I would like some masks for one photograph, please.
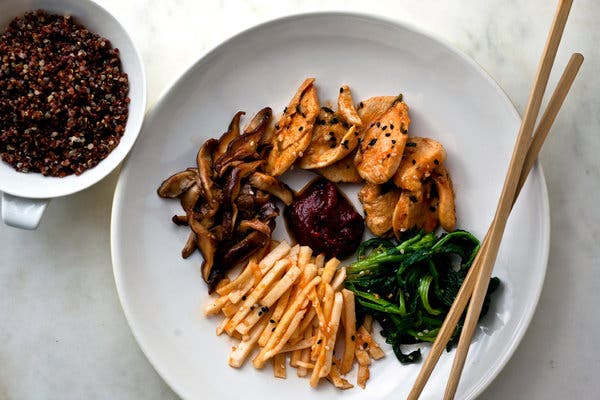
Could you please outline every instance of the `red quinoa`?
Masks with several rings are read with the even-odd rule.
[[[78,175],[99,163],[118,145],[124,132],[128,116],[129,86],[127,74],[122,72],[118,49],[113,49],[109,41],[79,25],[69,16],[52,15],[42,11],[36,11],[14,19],[0,38],[0,153],[3,160],[20,172],[40,172],[45,175],[62,177],[74,173]]]

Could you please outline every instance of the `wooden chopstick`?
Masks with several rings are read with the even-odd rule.
[[[584,60],[583,54],[578,53],[572,54],[566,67],[554,91],[543,115],[537,127],[530,144],[528,152],[525,158],[523,169],[517,187],[515,197],[513,203],[517,199],[521,189],[526,181],[528,175],[534,164],[538,154],[547,136],[564,101]]]
[[[481,248],[445,320],[413,386],[408,398],[414,400],[418,398],[422,391],[453,332],[464,310],[473,290],[476,275],[478,271],[479,261],[487,250],[489,243],[489,235],[486,235]],[[558,112],[569,90],[583,60],[583,56],[575,53],[571,58],[562,76],[534,135],[533,139],[529,139],[528,149],[511,206],[515,201],[532,167],[543,142],[547,135]]]
[[[450,400],[454,398],[460,379],[473,334],[477,324],[493,267],[497,256],[501,240],[516,193],[520,175],[523,168],[528,147],[531,142],[531,138],[549,76],[568,16],[572,2],[571,0],[562,0],[559,4],[550,32],[526,110],[511,160],[494,219],[488,232],[489,244],[481,253],[481,264],[477,273],[472,295],[445,392],[444,399]]]
[[[456,326],[472,294],[476,275],[478,270],[475,265],[480,265],[475,259],[470,269],[436,338],[423,364],[418,376],[408,397],[409,400],[417,400],[453,333]],[[543,143],[562,105],[583,61],[583,56],[577,53],[572,56],[562,75],[535,132],[527,153],[523,169],[520,176],[513,205],[532,168]],[[479,257],[489,244],[487,235],[477,256]]]

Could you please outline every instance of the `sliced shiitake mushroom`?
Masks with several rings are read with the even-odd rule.
[[[237,228],[239,232],[245,232],[249,230],[253,230],[258,231],[270,236],[272,232],[269,224],[256,218],[251,220],[241,220]]]
[[[213,201],[212,195],[214,191],[213,188],[215,184],[213,180],[213,169],[212,154],[217,146],[219,141],[215,139],[209,139],[203,144],[199,150],[196,158],[198,169],[198,174],[202,191],[207,202],[212,203]]]
[[[269,240],[269,236],[257,231],[253,231],[241,240],[234,244],[230,247],[219,251],[218,259],[210,270],[209,275],[206,281],[209,287],[209,293],[212,293],[218,283],[225,275],[228,271],[237,265],[247,260],[253,254],[259,251],[267,245]]]
[[[275,220],[274,219],[279,215],[279,211],[278,207],[272,202],[270,201],[261,206],[258,212],[258,218],[263,221]]]
[[[181,253],[182,254],[182,258],[186,259],[187,258],[196,250],[198,245],[197,241],[197,237],[195,233],[191,231]]]
[[[254,134],[258,132],[262,135],[266,129],[270,122],[272,117],[272,109],[269,107],[265,107],[257,112],[257,113],[253,118],[248,125],[244,130],[244,135],[250,135]]]
[[[257,153],[257,149],[264,131],[270,120],[271,116],[271,109],[267,107],[259,111],[245,130],[244,134],[233,139],[229,145],[226,152],[219,157],[215,162],[214,169],[218,176],[223,176],[228,168],[235,165],[239,165],[241,161],[248,159],[256,160],[261,156]]]
[[[195,219],[192,218],[188,221],[192,230],[197,236],[197,245],[203,257],[203,262],[201,268],[202,276],[205,281],[208,281],[209,277],[214,266],[215,258],[215,254],[217,250],[217,239],[205,226]]]
[[[240,127],[239,125],[241,117],[245,114],[243,111],[238,111],[234,116],[232,120],[229,125],[228,130],[220,137],[218,145],[215,150],[212,157],[214,162],[227,151],[229,145],[235,138],[239,137],[240,133]]]
[[[293,200],[293,193],[289,187],[283,183],[273,176],[258,172],[256,172],[249,176],[249,182],[251,186],[272,194],[279,198],[285,205],[290,205]]]
[[[177,225],[180,226],[187,226],[188,224],[188,216],[186,215],[174,215],[172,218],[172,222]]]
[[[173,175],[168,178],[164,181],[162,183],[157,190],[158,196],[165,198],[175,198],[177,197],[186,191],[193,185],[196,183],[196,173],[192,170],[184,170]]]
[[[198,185],[195,184],[180,196],[180,202],[183,209],[187,213],[191,212],[195,207],[201,195],[202,191]]]

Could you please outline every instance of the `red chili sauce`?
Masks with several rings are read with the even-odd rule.
[[[299,245],[310,246],[315,254],[323,253],[328,257],[336,257],[341,259],[351,256],[356,250],[361,242],[364,230],[364,220],[347,199],[337,188],[335,184],[322,178],[317,178],[307,185],[296,197],[293,203],[285,208],[284,215],[289,229]]]

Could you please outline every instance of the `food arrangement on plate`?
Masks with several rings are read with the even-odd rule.
[[[310,384],[314,387],[324,377],[343,390],[353,386],[343,377],[358,360],[358,384],[363,388],[369,376],[368,364],[384,355],[371,336],[374,318],[382,328],[381,333],[402,364],[420,360],[419,349],[404,355],[401,345],[433,341],[479,248],[479,241],[467,231],[456,230],[453,183],[444,165],[446,153],[442,145],[433,139],[410,135],[409,110],[401,95],[372,97],[355,105],[349,86],[340,87],[336,111],[320,103],[314,78],[306,79],[301,85],[276,123],[272,124],[272,110],[266,106],[255,115],[242,132],[240,122],[243,112],[235,114],[226,132],[219,137],[205,141],[198,152],[195,165],[168,177],[156,190],[162,198],[178,198],[185,214],[173,216],[173,223],[191,228],[181,254],[185,259],[198,249],[203,256],[202,275],[211,293],[218,296],[205,308],[206,315],[224,314],[216,334],[226,333],[240,342],[231,352],[229,364],[239,368],[256,348],[260,349],[252,364],[261,369],[271,359],[276,377],[284,377],[287,356],[300,377],[310,374]],[[294,169],[312,170],[321,175],[296,194],[285,184],[286,172]],[[284,214],[294,247],[271,239],[279,211],[278,201],[285,207]],[[337,188],[336,183],[362,184],[358,196],[364,212],[364,220]],[[357,253],[357,261],[339,269],[340,260]],[[487,298],[498,287],[499,279],[492,278]],[[365,224],[374,237],[362,242]],[[335,348],[342,350],[343,357],[334,359]],[[438,225],[448,232],[435,236]],[[231,272],[241,268],[237,276]]]

